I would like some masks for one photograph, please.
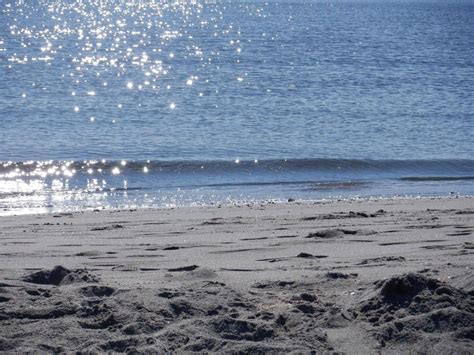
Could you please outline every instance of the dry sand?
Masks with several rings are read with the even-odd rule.
[[[473,354],[474,322],[473,234],[474,198],[441,198],[343,202],[269,204],[245,206],[85,212],[0,218],[0,352],[60,352],[65,351],[108,352],[271,352],[372,354],[385,353]]]

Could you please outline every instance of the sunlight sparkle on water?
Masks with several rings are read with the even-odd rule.
[[[16,102],[32,110],[39,103],[47,103],[44,107],[61,113],[61,122],[73,132],[76,128],[84,137],[90,138],[89,145],[97,148],[98,156],[110,156],[100,153],[105,144],[101,137],[108,135],[113,136],[120,130],[126,130],[126,123],[147,112],[158,112],[157,116],[176,116],[177,105],[182,110],[189,108],[188,99],[211,102],[207,107],[217,107],[213,101],[220,95],[218,77],[223,78],[220,64],[226,51],[232,64],[242,57],[238,52],[242,46],[240,28],[224,20],[225,7],[216,2],[200,0],[164,1],[30,1],[12,0],[0,10],[7,37],[0,39],[0,51],[6,62],[5,69],[21,72],[26,68],[35,68],[45,76],[33,76],[18,85],[15,92]],[[39,179],[38,183],[31,181],[25,186],[18,186],[19,190],[44,188],[44,182],[54,177],[56,188],[66,189],[66,180],[81,172],[91,179],[96,175],[120,175],[128,162],[111,163],[97,160],[84,162],[83,167],[64,162],[43,161],[14,166],[4,175],[10,179],[22,178]],[[224,74],[235,87],[241,87],[235,79],[242,71],[233,71]],[[95,179],[87,186],[94,190],[104,186]],[[148,164],[139,168],[145,173],[156,170]],[[247,5],[241,5],[241,12],[251,12]],[[68,152],[76,155],[76,147]],[[35,24],[34,18],[41,20]]]

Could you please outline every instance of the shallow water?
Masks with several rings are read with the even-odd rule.
[[[9,1],[0,3],[0,162],[0,205],[5,213],[61,210],[103,206],[157,206],[296,198],[308,199],[366,196],[474,194],[474,153],[472,134],[474,126],[474,5],[470,2],[302,2],[128,1]]]

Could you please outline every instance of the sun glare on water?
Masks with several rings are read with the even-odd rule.
[[[6,0],[0,7],[0,14],[5,31],[0,33],[0,54],[6,70],[23,79],[16,82],[14,95],[24,108],[36,108],[39,102],[45,109],[45,116],[50,117],[51,112],[56,113],[56,118],[48,120],[44,127],[49,133],[66,127],[70,132],[67,144],[75,145],[75,132],[82,135],[95,153],[92,158],[100,159],[105,144],[101,140],[106,135],[110,140],[138,120],[142,112],[146,117],[152,111],[158,125],[162,117],[170,116],[180,118],[181,113],[191,108],[189,98],[208,103],[206,107],[216,107],[212,103],[220,94],[220,83],[224,73],[237,90],[243,86],[234,78],[244,72],[239,67],[244,46],[239,26],[233,22],[239,19],[226,16],[226,4],[218,1],[190,0],[169,1],[145,0],[38,1]],[[103,191],[107,184],[118,179],[125,179],[128,171],[138,171],[144,176],[157,172],[150,164],[135,167],[133,161],[95,162],[33,161],[29,164],[19,161],[6,163],[0,166],[0,193],[14,193],[47,192],[56,194],[62,191]],[[224,55],[235,68],[235,72],[222,72],[219,63]],[[238,6],[242,14],[255,11],[246,5]],[[23,73],[41,73],[41,75],[25,75]]]
[[[168,1],[146,0],[46,1],[33,2],[18,0],[6,3],[2,10],[3,22],[8,25],[9,38],[19,42],[22,51],[8,52],[6,39],[0,37],[0,51],[7,56],[10,67],[26,65],[41,65],[55,68],[58,77],[68,89],[74,112],[88,115],[80,107],[93,107],[105,97],[119,100],[122,95],[134,95],[139,103],[140,95],[156,94],[156,108],[174,108],[180,100],[184,92],[195,91],[195,97],[204,97],[203,92],[217,92],[211,76],[213,70],[219,70],[218,63],[221,57],[221,51],[234,51],[234,62],[237,69],[242,48],[241,35],[237,25],[224,19],[226,5],[215,1],[190,0]],[[31,83],[25,83],[25,89],[17,94],[24,99],[30,99]],[[112,89],[124,85],[127,90],[118,94]],[[220,37],[225,47],[214,41],[208,41],[212,37]],[[49,82],[43,82],[43,90],[48,90]],[[31,18],[39,18],[40,22],[32,22]],[[243,12],[249,10],[243,7]]]

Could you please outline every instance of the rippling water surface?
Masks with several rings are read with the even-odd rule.
[[[0,2],[0,162],[0,205],[4,213],[39,212],[103,206],[157,206],[269,199],[412,195],[474,194],[474,148],[474,5],[471,1],[425,2],[246,1],[98,1],[8,0]]]

